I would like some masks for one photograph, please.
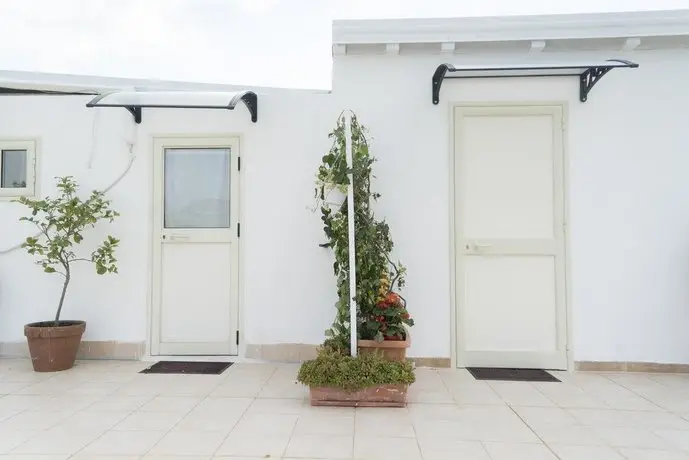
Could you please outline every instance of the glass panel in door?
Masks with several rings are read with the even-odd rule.
[[[230,195],[231,185],[230,162],[230,148],[165,148],[164,165],[164,227],[168,229],[183,228],[230,228]]]

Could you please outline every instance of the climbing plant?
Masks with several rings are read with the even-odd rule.
[[[354,205],[356,273],[357,338],[373,340],[402,340],[406,338],[405,324],[411,327],[414,323],[406,309],[406,302],[396,291],[404,286],[406,269],[398,262],[393,262],[391,255],[394,246],[388,224],[383,220],[377,219],[371,205],[382,196],[371,190],[372,167],[376,159],[370,155],[366,129],[358,121],[356,115],[351,114],[352,166]],[[319,205],[327,243],[321,245],[332,249],[335,257],[333,266],[337,287],[336,317],[331,327],[326,332],[326,345],[345,351],[349,349],[350,340],[349,287],[348,204],[346,200],[334,205],[328,198],[333,191],[345,192],[349,183],[346,150],[345,117],[344,113],[338,117],[336,126],[329,136],[333,143],[329,152],[323,157],[317,173],[315,196]]]

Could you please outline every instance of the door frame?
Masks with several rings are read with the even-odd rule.
[[[161,205],[162,191],[157,180],[158,174],[155,169],[161,165],[157,157],[159,148],[170,147],[214,147],[229,146],[237,151],[238,158],[242,156],[243,136],[238,133],[157,133],[149,136],[149,146],[146,153],[150,157],[148,163],[149,168],[150,226],[150,231],[148,236],[149,248],[149,272],[147,318],[147,330],[144,356],[148,358],[162,356],[173,359],[173,355],[160,355],[158,349],[160,332],[154,317],[159,299],[162,280],[160,279],[161,249],[156,237],[162,232],[161,220],[163,209]],[[237,351],[236,355],[217,355],[218,360],[228,356],[241,356],[243,339],[242,329],[244,296],[243,276],[244,258],[240,237],[237,237],[234,265],[237,269],[237,276],[235,280],[236,298],[236,310],[232,315],[232,323],[236,328],[238,338]],[[238,195],[236,203],[237,223],[243,222],[244,187],[241,168],[236,174]],[[193,355],[183,355],[187,359],[193,358]]]
[[[449,198],[448,202],[449,222],[449,255],[448,259],[449,267],[450,304],[451,368],[456,368],[460,365],[459,360],[459,347],[457,325],[459,314],[458,310],[457,275],[456,267],[457,263],[455,215],[455,195],[456,191],[455,166],[456,162],[455,153],[455,109],[460,108],[477,108],[484,107],[489,109],[522,107],[527,108],[550,106],[560,107],[562,112],[562,151],[563,175],[562,179],[563,195],[564,255],[564,274],[565,292],[564,299],[565,323],[565,334],[567,370],[571,372],[574,368],[571,300],[571,261],[569,179],[570,175],[568,139],[569,131],[569,105],[567,101],[557,101],[545,100],[543,101],[497,101],[471,102],[449,101],[447,106],[448,114],[448,168]]]

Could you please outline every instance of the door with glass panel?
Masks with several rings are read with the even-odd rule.
[[[238,172],[239,144],[237,138],[156,138],[154,144],[154,210],[152,324],[151,355],[237,355],[238,285],[238,215],[239,193]]]

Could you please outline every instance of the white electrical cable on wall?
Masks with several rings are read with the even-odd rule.
[[[133,133],[132,137],[125,139],[129,154],[129,160],[127,165],[121,174],[108,186],[102,190],[105,194],[106,193],[116,186],[130,171],[135,159],[134,149],[136,142],[138,125],[134,124]],[[97,116],[95,113],[92,128],[91,151],[90,149],[87,165],[88,169],[91,169],[92,162],[96,146],[97,128]],[[20,243],[5,249],[0,250],[0,255],[4,255],[21,248],[24,241],[20,242]],[[41,234],[40,232],[32,236],[38,238]],[[96,114],[98,110],[95,110]]]

